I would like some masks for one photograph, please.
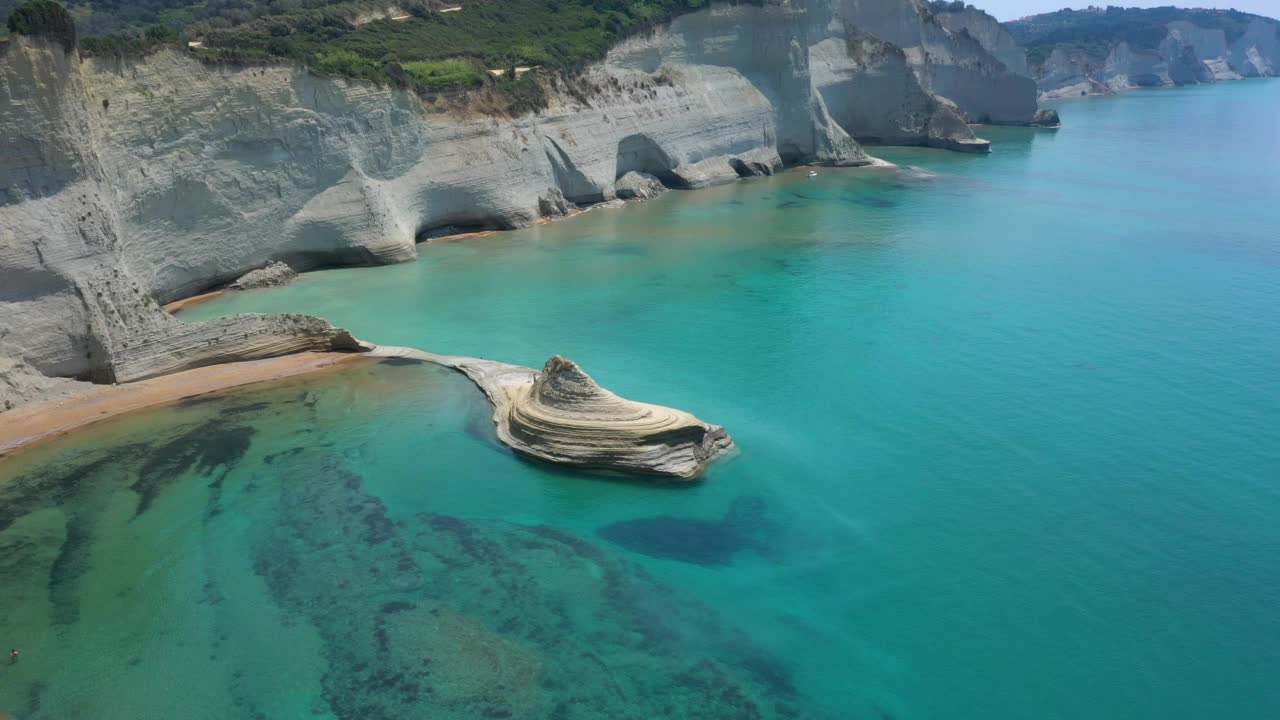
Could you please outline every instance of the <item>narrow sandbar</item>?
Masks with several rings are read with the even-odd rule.
[[[225,294],[225,290],[216,290],[181,299],[168,303],[161,308],[172,315],[188,307],[218,298]]]
[[[0,459],[17,451],[101,421],[129,413],[228,388],[276,380],[333,369],[361,360],[362,354],[333,352],[304,352],[275,358],[215,365],[122,385],[95,385],[78,394],[64,399],[27,405],[0,414]]]

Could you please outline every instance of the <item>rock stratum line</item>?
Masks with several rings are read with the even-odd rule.
[[[689,481],[701,475],[709,463],[734,449],[733,441],[722,426],[706,423],[689,413],[672,408],[627,400],[601,387],[572,361],[556,355],[549,359],[541,372],[525,367],[477,358],[441,355],[410,348],[379,346],[368,356],[413,359],[453,368],[467,376],[482,390],[494,407],[493,420],[497,436],[503,443],[523,454],[554,463],[637,474],[654,475]]]

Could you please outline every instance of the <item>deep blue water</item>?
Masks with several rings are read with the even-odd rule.
[[[1256,81],[1063,102],[1061,131],[982,127],[995,149],[990,157],[891,147],[872,150],[899,168],[791,172],[483,238],[423,245],[414,265],[311,273],[291,287],[231,296],[187,311],[189,320],[244,310],[311,312],[373,341],[538,365],[554,352],[574,359],[606,386],[629,397],[681,407],[728,428],[741,450],[690,488],[624,483],[519,460],[493,441],[484,400],[462,377],[431,367],[373,365],[130,417],[0,464],[0,642],[23,646],[23,661],[0,669],[0,707],[24,717],[308,717],[731,718],[1064,719],[1275,718],[1280,712],[1280,81]],[[654,557],[673,540],[743,545],[726,564]],[[737,501],[762,510],[745,541],[724,518]]]

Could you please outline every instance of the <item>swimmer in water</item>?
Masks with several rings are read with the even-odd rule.
[[[18,660],[19,654],[18,650],[16,648],[12,648],[9,654],[11,660],[11,664],[16,664]]]

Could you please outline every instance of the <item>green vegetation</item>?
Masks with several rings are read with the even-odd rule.
[[[484,72],[471,63],[459,60],[445,60],[443,61],[418,61],[406,63],[401,66],[405,73],[417,84],[428,89],[437,89],[454,86],[478,86],[484,81]]]
[[[28,0],[14,9],[8,16],[7,27],[10,33],[33,36],[40,35],[54,38],[60,42],[69,50],[76,46],[76,28],[72,17],[62,5],[51,0]]]
[[[83,37],[79,46],[85,55],[147,53],[162,45],[185,47],[188,41],[200,43],[191,52],[205,61],[250,64],[288,58],[307,65],[316,72],[409,87],[427,95],[491,87],[509,98],[511,107],[533,108],[546,101],[540,84],[530,76],[491,78],[485,70],[527,65],[568,73],[602,57],[621,37],[648,29],[677,15],[704,7],[709,0],[460,0],[462,11],[439,12],[455,3],[451,0],[67,0],[67,6]],[[385,17],[390,6],[402,9],[408,16]],[[16,0],[0,0],[0,14],[8,11]],[[68,13],[51,0],[32,0],[59,9],[63,18]]]
[[[380,83],[386,80],[382,66],[350,51],[340,50],[334,50],[321,53],[317,53],[312,64],[313,69],[323,74],[338,75],[353,78],[360,78]]]
[[[1176,21],[1187,21],[1203,28],[1224,30],[1228,44],[1244,34],[1250,22],[1258,16],[1234,10],[1182,9],[1170,6],[1145,9],[1110,6],[1104,9],[1098,8],[1075,10],[1066,9],[1013,21],[1005,24],[1016,40],[1028,49],[1028,61],[1034,66],[1041,65],[1057,47],[1084,52],[1089,57],[1099,62],[1103,61],[1114,46],[1122,41],[1139,50],[1155,49],[1168,34],[1167,24]]]

